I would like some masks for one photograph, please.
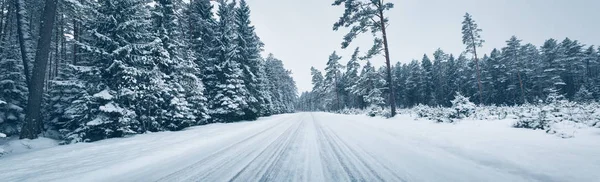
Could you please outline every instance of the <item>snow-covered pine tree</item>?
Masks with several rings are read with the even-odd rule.
[[[454,95],[450,94],[451,93],[457,93],[460,87],[459,78],[459,73],[460,65],[458,65],[456,60],[452,54],[448,57],[447,67],[446,80],[445,80],[447,88],[446,92],[444,92],[444,97],[440,97],[441,100],[438,100],[442,105],[447,107],[451,106],[451,101]]]
[[[522,70],[524,74],[522,75],[524,84],[525,96],[525,101],[530,102],[535,101],[535,98],[543,95],[543,90],[541,86],[538,82],[542,82],[538,79],[540,74],[539,69],[536,68],[540,62],[540,55],[539,51],[535,45],[529,43],[522,46],[520,50],[520,54],[522,55],[521,61],[524,66]]]
[[[391,113],[391,117],[396,116],[396,102],[393,93],[395,93],[392,77],[392,64],[390,58],[387,29],[389,19],[384,14],[395,6],[393,3],[373,0],[335,0],[332,6],[340,6],[343,4],[345,8],[345,12],[333,26],[333,30],[336,31],[341,27],[351,27],[349,32],[344,37],[342,44],[343,49],[347,48],[354,39],[361,33],[371,32],[374,37],[374,43],[371,49],[367,53],[366,58],[370,58],[375,55],[383,53],[386,60],[385,65],[386,79],[388,83],[388,104],[390,105]]]
[[[408,71],[408,66],[399,62],[398,61],[394,67],[394,82],[396,90],[395,97],[396,97],[397,105],[400,106],[407,107],[407,98],[405,97],[406,93],[406,89],[405,84],[407,80],[409,69]]]
[[[593,93],[588,90],[584,84],[583,86],[581,86],[579,90],[574,96],[574,101],[580,103],[588,103],[594,101],[594,98]]]
[[[463,119],[468,117],[475,113],[475,111],[476,105],[470,101],[468,97],[463,96],[461,93],[457,92],[454,99],[451,101],[452,105],[452,108],[454,112],[449,116],[455,119]]]
[[[435,105],[434,98],[434,92],[433,65],[431,61],[431,60],[425,53],[422,60],[421,61],[422,75],[421,73],[422,78],[420,80],[421,82],[419,83],[420,87],[420,92],[421,97],[423,100],[421,102],[426,105],[433,106]]]
[[[561,66],[564,70],[560,75],[565,84],[562,88],[566,97],[569,99],[572,99],[574,95],[578,90],[580,86],[584,83],[585,67],[585,55],[583,51],[583,45],[576,40],[572,40],[566,37],[558,46],[558,56],[557,60]]]
[[[565,71],[564,65],[558,60],[559,56],[558,49],[558,45],[557,41],[553,39],[548,39],[541,48],[542,63],[540,67],[543,67],[541,78],[544,82],[543,90],[546,97],[551,91],[556,91],[555,88],[559,88],[563,87],[566,83],[565,83],[560,75]],[[563,93],[559,89],[558,92]]]
[[[350,107],[351,108],[360,108],[360,103],[362,99],[358,96],[354,94],[350,93],[353,86],[356,85],[359,79],[359,71],[360,67],[358,55],[359,53],[359,48],[356,48],[349,61],[346,66],[346,71],[344,74],[344,79],[343,77],[344,82],[341,86],[343,87],[344,91],[344,93],[347,93],[346,105]]]
[[[11,32],[0,41],[0,99],[4,104],[0,104],[0,132],[9,135],[7,136],[18,135],[25,116],[24,110],[27,103],[27,86],[23,72],[23,66],[22,62],[19,58],[18,52],[17,41],[14,36],[14,29],[9,25],[10,29],[6,29]]]
[[[88,55],[92,53],[88,65],[82,65],[85,71],[86,92],[66,111],[68,115],[79,117],[71,120],[67,125],[72,126],[68,135],[71,141],[92,141],[138,133],[150,130],[154,128],[160,128],[157,118],[161,111],[160,92],[165,86],[165,75],[159,69],[157,63],[157,57],[152,55],[154,49],[158,48],[160,43],[150,31],[150,11],[146,0],[108,0],[99,2],[97,17],[87,25],[92,27],[91,40],[82,47]]]
[[[315,106],[315,110],[323,111],[325,110],[324,101],[323,103],[324,91],[324,78],[321,71],[313,67],[311,67],[311,78],[313,87],[312,90],[312,100],[309,101],[313,104],[310,104]]]
[[[333,111],[337,111],[342,109],[342,100],[340,97],[340,79],[342,75],[341,71],[343,67],[339,62],[340,58],[335,51],[330,55],[325,70],[324,85],[324,101],[329,110]]]
[[[449,92],[450,89],[448,83],[448,78],[447,76],[449,71],[448,68],[448,63],[449,55],[448,55],[440,49],[439,49],[434,52],[434,57],[431,76],[432,76],[432,89],[433,87],[432,94],[433,94],[432,99],[432,103],[434,106],[447,105],[444,101],[452,92]]]
[[[209,0],[191,0],[189,4],[187,4],[185,20],[187,29],[188,48],[191,53],[190,57],[194,59],[195,63],[201,68],[206,68],[215,61],[216,57],[214,48],[215,49],[217,41],[216,36],[216,21],[212,12],[213,6]],[[207,75],[199,72],[197,75],[204,80]],[[200,69],[203,73],[205,69]]]
[[[417,60],[413,60],[412,62],[408,64],[409,74],[407,78],[405,86],[406,90],[407,106],[411,107],[420,104],[422,104],[424,99],[423,98],[421,92],[421,88],[420,84],[422,81],[423,70]]]
[[[180,130],[187,127],[205,123],[207,118],[206,99],[203,94],[203,85],[200,79],[195,75],[199,72],[199,68],[190,57],[186,55],[184,38],[177,12],[181,8],[177,6],[176,0],[157,0],[153,10],[153,23],[152,27],[153,33],[157,39],[156,41],[160,41],[159,45],[153,49],[159,70],[164,74],[165,81],[164,86],[160,91],[159,96],[164,103],[161,103],[159,114],[157,120],[160,124],[161,130]]]
[[[224,0],[220,0],[217,14],[219,18],[216,30],[217,40],[217,44],[215,44],[215,50],[216,60],[207,62],[205,74],[205,81],[209,103],[209,112],[215,122],[233,122],[243,120],[252,120],[257,118],[257,115],[246,115],[249,109],[248,100],[247,100],[249,93],[244,83],[242,65],[235,59],[239,57],[235,43],[236,34],[235,27],[235,21],[234,12],[235,2],[229,4]]]
[[[462,32],[463,36],[462,38],[463,42],[466,46],[466,53],[473,53],[475,60],[476,73],[477,77],[477,82],[479,90],[478,95],[480,104],[483,104],[482,86],[479,65],[479,59],[477,53],[477,48],[482,46],[485,41],[482,39],[480,34],[482,31],[475,22],[470,14],[466,13],[464,17],[465,18],[462,24]]]
[[[382,94],[383,94],[381,90],[385,87],[385,81],[381,74],[371,65],[370,61],[368,61],[363,68],[361,72],[360,78],[357,83],[352,89],[352,93],[362,97],[365,102],[366,102],[367,106],[373,106],[382,107],[382,104],[385,104]]]
[[[244,75],[243,77],[245,85],[249,92],[247,100],[249,108],[246,112],[246,115],[254,117],[271,114],[271,97],[266,87],[266,75],[263,61],[260,54],[262,50],[263,44],[255,33],[255,29],[250,20],[250,9],[245,0],[241,0],[238,8],[235,9],[235,22],[237,29],[237,35],[235,41],[237,43],[238,61],[241,65]]]
[[[266,58],[265,66],[268,77],[269,83],[269,91],[271,91],[272,99],[275,110],[274,109],[274,114],[289,113],[294,112],[295,110],[294,106],[297,101],[297,89],[296,84],[291,75],[291,71],[285,69],[282,61],[276,58],[271,54]]]
[[[520,51],[521,45],[521,41],[516,36],[512,36],[507,42],[506,40],[507,46],[502,49],[502,62],[508,65],[507,69],[509,77],[507,81],[508,85],[507,90],[503,91],[507,94],[507,102],[512,105],[513,104],[523,104],[527,102],[525,98],[525,92],[523,79],[524,75],[525,65]]]

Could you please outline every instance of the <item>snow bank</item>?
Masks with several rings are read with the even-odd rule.
[[[0,156],[4,156],[9,155],[25,153],[54,147],[59,145],[59,142],[55,140],[47,138],[40,138],[32,140],[26,139],[20,140],[17,138],[6,138],[2,139],[2,135],[0,132]]]

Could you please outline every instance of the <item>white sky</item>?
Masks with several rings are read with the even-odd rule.
[[[465,12],[469,12],[483,30],[482,36],[486,42],[481,52],[488,53],[494,48],[501,48],[511,36],[515,35],[526,43],[532,43],[539,47],[547,38],[563,39],[569,37],[590,45],[600,45],[600,0],[387,0],[395,3],[395,8],[387,13],[390,19],[389,36],[392,62],[408,62],[414,59],[421,59],[424,53],[431,55],[437,48],[441,48],[447,53],[460,54],[464,49],[461,39],[461,23]],[[332,26],[343,12],[343,7],[331,7],[332,0],[247,0],[252,11],[251,18],[259,36],[265,44],[265,54],[272,53],[284,62],[285,66],[292,71],[300,92],[312,89],[309,67],[314,66],[322,70],[330,54],[336,49],[343,58],[341,63],[345,65],[355,47],[360,47],[364,51],[371,47],[372,41],[370,34],[366,34],[350,46],[348,50],[341,50],[340,42],[347,30],[333,32]],[[383,65],[383,59],[380,57],[371,61],[378,66]]]

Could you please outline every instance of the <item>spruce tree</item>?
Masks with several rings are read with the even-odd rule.
[[[359,55],[359,48],[356,48],[349,61],[346,66],[346,71],[344,74],[344,84],[342,85],[344,92],[351,92],[351,88],[355,85],[359,79],[359,71],[360,67],[358,53]],[[351,107],[352,108],[358,108],[359,104],[360,98],[354,94],[350,93],[348,93],[347,105]]]
[[[325,101],[327,106],[332,110],[338,110],[342,109],[342,105],[340,95],[340,80],[342,75],[341,71],[344,67],[338,62],[342,58],[334,51],[329,57],[326,68],[325,67],[324,87]]]
[[[7,36],[0,40],[0,100],[2,100],[4,104],[0,105],[0,132],[8,135],[9,136],[16,135],[20,132],[20,127],[23,122],[25,115],[25,109],[27,102],[27,96],[28,90],[22,70],[23,70],[23,63],[18,59],[19,55],[16,54],[17,47],[16,41],[13,37]]]
[[[419,85],[421,86],[420,92],[423,104],[430,105],[428,106],[433,106],[435,105],[434,98],[434,90],[433,69],[433,65],[431,61],[427,55],[424,55],[422,60],[421,62],[421,66],[423,69],[422,75],[421,82]]]
[[[241,65],[244,75],[244,83],[249,92],[248,99],[249,109],[245,115],[253,115],[257,116],[270,114],[271,97],[266,89],[266,77],[264,67],[260,53],[263,45],[256,34],[255,29],[250,20],[250,9],[245,0],[241,0],[238,8],[235,9],[235,20],[237,29],[236,44],[237,42],[238,61]]]
[[[161,130],[180,130],[187,127],[197,125],[205,122],[207,118],[205,103],[206,100],[203,95],[203,86],[201,81],[195,74],[199,72],[198,66],[186,55],[185,48],[185,44],[181,30],[180,22],[176,13],[178,8],[174,0],[158,0],[153,10],[153,32],[155,36],[160,43],[157,47],[153,49],[156,57],[159,70],[164,74],[165,83],[165,87],[159,91],[159,97],[166,102],[161,104],[161,110],[157,119],[161,126]]]
[[[236,36],[234,11],[235,3],[227,4],[224,0],[220,0],[218,11],[219,20],[217,25],[216,34],[218,40],[215,49],[216,60],[207,62],[205,76],[205,81],[209,98],[209,109],[210,113],[217,122],[231,122],[243,120],[253,120],[257,118],[257,115],[246,115],[250,110],[247,100],[249,93],[244,83],[242,65],[236,59],[239,55],[236,49],[235,40]]]

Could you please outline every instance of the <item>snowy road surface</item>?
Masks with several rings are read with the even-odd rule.
[[[563,139],[537,131],[510,128],[507,122],[496,121],[466,122],[458,124],[437,124],[425,121],[416,121],[407,116],[387,120],[362,116],[348,116],[323,113],[299,113],[263,118],[257,121],[226,124],[216,124],[192,128],[185,131],[147,134],[124,139],[113,139],[92,143],[63,146],[0,158],[0,181],[200,181],[512,181],[600,181],[600,134],[579,136],[571,139]]]

